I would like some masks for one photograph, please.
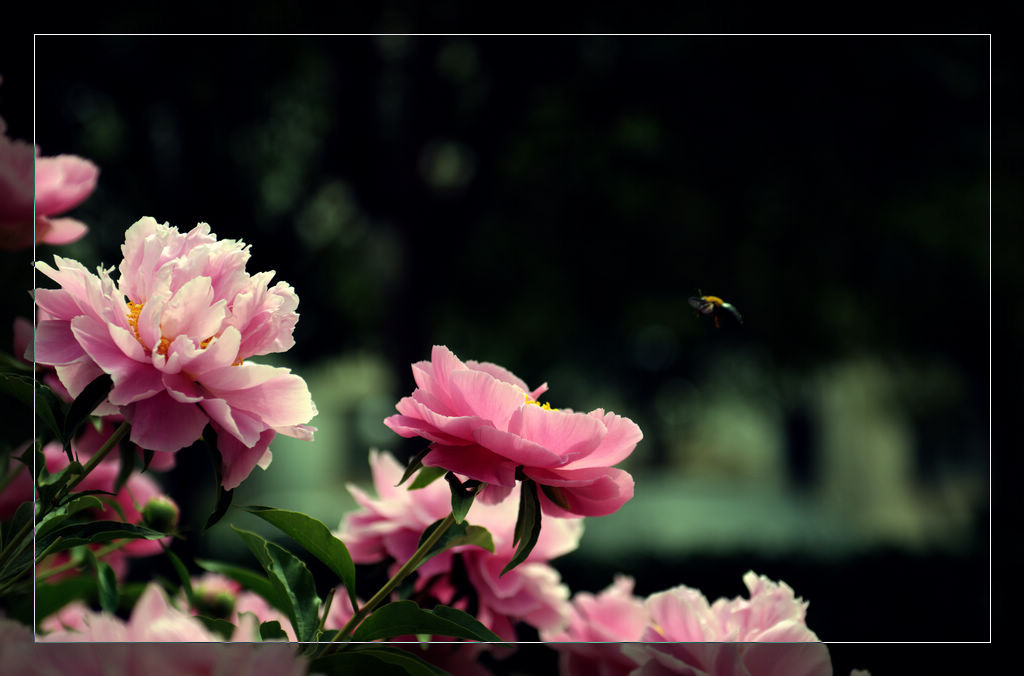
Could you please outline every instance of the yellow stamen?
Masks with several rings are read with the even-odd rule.
[[[138,325],[139,317],[144,306],[144,303],[135,303],[131,301],[126,301],[129,311],[126,315],[129,324],[136,339],[145,349],[151,350],[143,341],[139,332]],[[154,352],[166,356],[168,350],[172,340],[162,335],[159,342]],[[211,336],[200,342],[199,349],[206,349],[216,336]],[[242,365],[244,360],[240,357],[233,362],[233,365]]]
[[[525,403],[529,405],[535,405],[539,407],[544,410],[559,410],[552,407],[549,402],[540,403],[540,402],[530,398],[529,394],[524,394]]]

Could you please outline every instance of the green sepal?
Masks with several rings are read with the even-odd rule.
[[[429,445],[410,459],[404,472],[400,480],[396,485],[396,487],[401,485],[413,475],[417,471],[423,467],[422,461],[432,449]]]
[[[513,543],[518,545],[513,557],[500,573],[499,578],[525,561],[537,542],[541,528],[541,511],[536,481],[527,478],[521,481],[522,488],[516,524],[514,530],[514,538]]]
[[[409,484],[408,490],[417,490],[426,487],[445,474],[446,470],[440,467],[423,466],[420,470],[413,482]]]
[[[468,512],[474,500],[482,485],[482,482],[475,480],[468,480],[463,484],[454,473],[449,471],[444,476],[450,487],[452,499],[451,498],[452,512],[455,519],[456,523],[462,523],[465,519]]]

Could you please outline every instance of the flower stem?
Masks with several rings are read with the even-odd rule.
[[[100,448],[87,462],[83,467],[83,471],[78,477],[67,484],[61,494],[61,496],[68,494],[101,462],[127,433],[131,424],[127,421],[123,421],[119,426],[104,443]],[[45,513],[40,515],[44,517]]]
[[[355,612],[351,619],[332,637],[331,642],[338,642],[344,640],[372,610],[391,594],[407,576],[414,572],[425,559],[428,553],[455,522],[454,514],[449,514],[424,541],[410,558],[374,596]],[[329,647],[325,654],[332,651]]]
[[[13,556],[22,550],[28,537],[33,531],[34,523],[38,523],[58,505],[61,499],[72,491],[111,451],[126,434],[130,428],[130,423],[124,420],[92,457],[87,462],[83,467],[82,473],[66,485],[53,498],[49,504],[37,505],[38,509],[34,520],[28,520],[23,526],[9,541],[5,542],[3,548],[0,552],[0,569]]]

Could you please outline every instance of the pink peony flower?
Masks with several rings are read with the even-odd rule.
[[[540,629],[554,628],[566,622],[568,593],[558,574],[546,561],[576,549],[582,532],[582,519],[551,518],[547,520],[536,545],[524,563],[503,576],[498,576],[514,554],[513,535],[517,509],[515,500],[489,505],[476,501],[468,511],[467,522],[486,528],[491,533],[495,548],[494,554],[474,545],[462,545],[431,558],[418,569],[417,591],[428,592],[443,603],[453,603],[457,592],[451,576],[455,553],[461,554],[468,578],[477,596],[477,619],[503,638],[515,640],[514,622],[524,621]],[[363,509],[346,515],[339,534],[356,563],[373,563],[393,557],[392,573],[415,552],[424,528],[451,513],[450,493],[447,483],[439,480],[415,492],[396,485],[404,470],[391,455],[373,451],[369,457],[378,498],[374,498],[353,485],[347,487]]]
[[[642,598],[633,595],[634,579],[620,574],[609,587],[596,596],[586,592],[578,592],[572,599],[567,626],[541,632],[541,638],[552,645],[559,653],[559,673],[568,676],[621,676],[629,673],[638,664],[622,653],[620,642],[638,642],[650,621],[650,616]]]
[[[806,603],[797,598],[789,586],[749,572],[743,577],[751,598],[719,599],[712,604],[697,590],[681,586],[651,595],[645,603],[652,620],[640,639],[646,643],[623,646],[623,652],[640,666],[632,673],[636,675],[675,674],[751,675],[825,676],[833,673],[827,648],[805,624]]]
[[[98,177],[98,169],[92,162],[73,155],[59,155],[55,157],[40,157],[30,144],[19,140],[11,140],[6,135],[6,125],[0,119],[0,249],[15,250],[29,247],[35,242],[54,244],[67,244],[81,238],[89,230],[82,222],[71,218],[51,218],[78,206],[94,191]]]
[[[442,467],[501,489],[505,496],[515,486],[517,468],[546,489],[539,494],[544,512],[556,516],[598,516],[613,513],[633,496],[634,483],[629,473],[611,466],[628,457],[642,437],[641,429],[630,420],[599,408],[586,414],[539,404],[537,398],[548,389],[546,384],[532,390],[515,375],[497,364],[461,361],[445,346],[434,346],[430,362],[418,362],[411,367],[418,387],[395,406],[399,413],[384,420],[386,425],[403,437],[421,436],[431,442],[431,450],[422,461],[425,465]]]
[[[85,611],[80,619],[81,630],[63,629],[41,636],[32,656],[33,670],[16,673],[39,674],[71,673],[83,676],[117,675],[132,676],[196,676],[212,674],[231,674],[235,676],[258,676],[264,674],[280,674],[284,676],[299,676],[306,673],[307,661],[296,654],[295,646],[282,643],[212,644],[224,640],[210,631],[196,618],[175,608],[157,584],[149,584],[139,599],[127,622],[109,614]],[[246,616],[232,637],[232,641],[253,641],[256,637],[255,619]],[[89,645],[101,642],[176,642],[175,646]],[[76,643],[72,645],[42,647],[41,643]],[[198,645],[183,645],[179,642],[194,643]]]
[[[234,488],[258,465],[265,468],[271,460],[269,444],[277,433],[311,441],[314,428],[306,425],[317,412],[305,382],[287,369],[246,362],[250,357],[283,351],[292,347],[298,297],[286,282],[268,286],[274,272],[247,274],[248,247],[239,241],[217,239],[204,223],[185,233],[146,216],[127,230],[117,285],[102,266],[94,276],[78,262],[55,256],[56,269],[39,262],[36,267],[62,287],[36,290],[36,305],[49,316],[38,323],[34,352],[36,362],[54,366],[61,382],[74,397],[99,374],[108,373],[115,383],[106,404],[97,409],[97,415],[119,412],[132,424],[130,440],[148,450],[172,453],[197,441],[208,422],[216,430],[223,463],[223,487]]]

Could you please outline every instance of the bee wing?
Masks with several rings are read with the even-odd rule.
[[[687,302],[695,309],[700,310],[704,304],[704,301],[699,297],[690,297]]]
[[[735,317],[737,321],[741,324],[743,323],[742,317],[738,310],[734,306],[729,303],[724,303],[720,306],[724,309],[728,311]]]

